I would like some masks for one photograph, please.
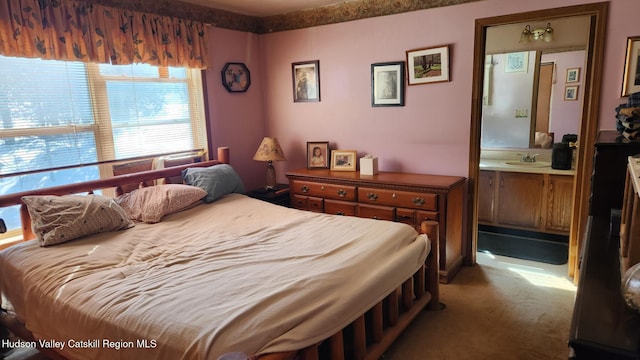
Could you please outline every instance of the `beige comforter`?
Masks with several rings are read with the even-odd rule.
[[[0,290],[29,329],[39,338],[58,341],[47,344],[67,357],[81,359],[215,359],[225,352],[240,351],[250,354],[299,349],[326,338],[351,322],[402,282],[423,264],[430,247],[428,239],[409,226],[403,224],[305,212],[273,205],[233,193],[211,204],[204,204],[164,218],[159,224],[138,224],[132,229],[97,235],[47,248],[39,247],[36,241],[27,242],[0,252]]]

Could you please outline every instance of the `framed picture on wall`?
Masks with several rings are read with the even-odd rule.
[[[404,68],[405,64],[402,60],[401,62],[378,63],[371,65],[371,105],[375,107],[380,106],[404,106]]]
[[[408,79],[408,84],[411,85],[449,81],[449,45],[434,47],[406,51]]]
[[[330,154],[329,141],[323,141],[321,142],[307,142],[307,169],[322,168],[329,168]]]
[[[568,100],[572,101],[578,99],[578,87],[579,86],[576,85],[572,86],[567,86],[565,87],[564,96],[564,100]]]
[[[319,64],[319,60],[313,60],[315,61],[297,62],[292,64],[293,97],[295,102],[320,102],[320,85]]]
[[[515,52],[513,53],[507,53],[506,56],[505,67],[504,71],[508,73],[521,72],[528,72],[528,52]]]
[[[230,62],[225,64],[225,65],[221,71],[222,79],[222,85],[226,88],[228,92],[246,92],[251,84],[250,71],[244,63],[234,63]]]
[[[357,153],[355,150],[333,150],[331,153],[331,170],[338,171],[356,171],[356,167]]]
[[[622,96],[628,96],[636,92],[640,91],[640,36],[635,37],[629,37],[627,40],[627,47],[625,61],[622,92]]]
[[[572,69],[567,69],[566,78],[566,83],[568,83],[579,82],[580,72],[580,68],[570,68]]]

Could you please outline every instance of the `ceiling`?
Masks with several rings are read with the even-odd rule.
[[[294,12],[312,9],[344,3],[349,1],[329,0],[180,0],[180,1],[206,7],[233,12],[239,14],[259,17],[263,17],[286,14]]]

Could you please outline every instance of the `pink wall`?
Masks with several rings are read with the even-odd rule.
[[[208,95],[209,120],[211,125],[213,146],[214,152],[217,147],[224,146],[230,147],[232,165],[242,178],[246,187],[250,189],[264,184],[266,176],[266,163],[251,160],[265,133],[265,122],[263,102],[263,96],[262,65],[260,61],[260,35],[253,34],[216,28],[211,28],[209,34],[209,57],[211,61],[205,78]],[[230,93],[223,87],[221,77],[221,70],[227,62],[240,62],[245,63],[251,73],[251,84],[246,93]],[[264,177],[258,177],[264,173]]]
[[[542,56],[542,62],[555,62],[556,66],[556,77],[555,82],[552,86],[552,92],[550,118],[550,131],[555,133],[555,142],[560,142],[564,134],[578,134],[580,126],[582,103],[584,95],[584,77],[585,61],[586,51],[574,51],[546,54]],[[578,86],[578,100],[574,101],[569,101],[564,99],[566,86]],[[579,68],[578,82],[566,83],[567,70]]]
[[[330,141],[333,149],[357,150],[360,156],[368,152],[378,157],[380,170],[468,176],[468,167],[474,34],[474,19],[542,9],[560,6],[556,0],[541,0],[534,2],[503,0],[486,0],[472,3],[258,36],[215,29],[211,40],[212,71],[207,76],[214,129],[214,144],[232,146],[232,159],[248,187],[260,183],[262,168],[250,159],[261,137],[266,134],[278,137],[288,160],[276,164],[279,181],[286,182],[285,171],[305,166],[306,141]],[[405,50],[437,46],[451,44],[451,82],[406,87],[405,107],[370,107],[370,67],[373,62],[405,61]],[[615,129],[614,108],[627,99],[619,97],[627,37],[640,35],[640,29],[635,18],[640,9],[638,0],[612,0],[610,4],[605,58],[602,64],[603,74],[600,129]],[[294,103],[292,97],[291,62],[320,59],[321,103]],[[252,72],[253,86],[246,95],[229,94],[221,87],[219,71],[226,61],[246,61]],[[564,0],[562,6],[591,3],[583,0]]]

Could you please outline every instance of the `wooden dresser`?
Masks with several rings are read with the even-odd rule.
[[[462,177],[416,174],[393,172],[381,172],[375,175],[362,175],[358,172],[344,172],[321,169],[301,169],[287,172],[290,186],[291,206],[298,209],[342,215],[365,217],[406,223],[413,226],[419,231],[421,222],[425,220],[434,220],[439,222],[440,241],[439,245],[440,275],[441,282],[449,282],[463,263],[463,251],[466,247],[463,231],[463,207],[466,179]]]
[[[580,260],[580,273],[570,330],[569,343],[573,360],[630,360],[640,358],[640,314],[626,305],[622,292],[622,279],[627,269],[640,261],[640,225],[638,214],[639,195],[637,191],[640,184],[635,181],[640,174],[640,165],[635,158],[626,157],[622,163],[628,162],[620,175],[620,156],[634,152],[634,148],[640,153],[637,143],[625,145],[612,143],[603,146],[608,156],[598,163],[597,157],[603,154],[596,154],[592,200],[592,214],[588,220]],[[622,207],[622,214],[619,225],[611,214],[613,210]]]
[[[620,133],[614,130],[608,130],[599,132],[595,145],[594,164],[594,171],[592,175],[592,185],[590,203],[590,211],[589,215],[609,217],[612,209],[620,210],[622,207],[628,156],[640,154],[640,142],[636,141],[624,143],[621,139]]]

